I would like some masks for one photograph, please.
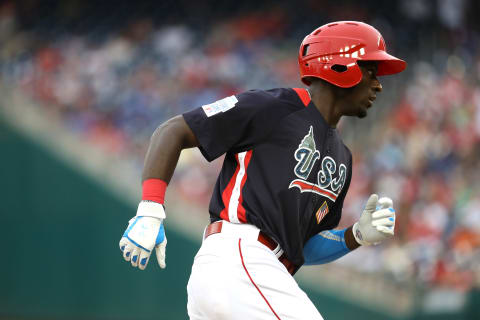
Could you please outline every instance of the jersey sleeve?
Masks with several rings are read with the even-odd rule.
[[[228,151],[236,153],[248,150],[258,143],[266,138],[273,128],[275,124],[283,117],[294,110],[295,106],[288,104],[282,103],[274,97],[275,92],[271,92],[259,90],[252,90],[240,94],[231,96],[203,106],[183,114],[184,119],[192,130],[199,142],[199,149],[208,161],[212,161]]]

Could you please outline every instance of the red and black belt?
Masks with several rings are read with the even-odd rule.
[[[260,230],[257,240],[268,248],[273,251],[278,247],[278,244],[270,237],[266,234]],[[205,231],[204,240],[208,237],[213,234],[220,233],[222,232],[222,228],[223,222],[221,221],[216,221],[207,226]],[[298,270],[297,266],[287,259],[285,253],[282,254],[278,259],[286,268],[291,275],[292,275]]]

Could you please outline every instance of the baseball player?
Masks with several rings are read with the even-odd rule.
[[[323,319],[320,314],[292,276],[301,266],[328,263],[363,245],[378,244],[394,235],[395,215],[392,200],[371,194],[358,222],[343,230],[334,230],[340,221],[343,203],[352,178],[352,156],[335,127],[342,116],[365,117],[382,87],[377,77],[402,72],[406,66],[405,62],[388,54],[381,34],[369,24],[352,21],[341,21],[324,25],[307,35],[301,44],[298,57],[301,79],[308,89],[288,88],[249,91],[228,97],[177,116],[162,124],[153,134],[146,157],[142,178],[143,193],[136,216],[132,218],[120,241],[120,248],[126,261],[143,270],[147,265],[154,248],[160,268],[165,268],[165,247],[167,242],[162,221],[167,217],[164,210],[164,196],[182,149],[197,147],[209,162],[224,154],[224,163],[215,185],[209,208],[211,222],[204,231],[203,242],[195,258],[188,284],[188,313],[191,319]]]

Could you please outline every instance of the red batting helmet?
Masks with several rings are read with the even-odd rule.
[[[352,87],[359,83],[362,78],[362,73],[356,62],[360,60],[371,61],[378,61],[378,76],[398,73],[404,70],[406,66],[406,62],[387,53],[385,42],[381,34],[373,27],[365,23],[353,21],[341,21],[327,24],[320,27],[305,37],[300,47],[298,59],[300,68],[301,79],[305,84],[310,85],[306,77],[313,77],[320,78],[342,88]]]

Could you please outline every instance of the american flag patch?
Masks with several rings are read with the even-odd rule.
[[[324,202],[317,211],[316,214],[317,223],[318,225],[321,221],[329,211],[328,206],[326,201],[324,201]]]

